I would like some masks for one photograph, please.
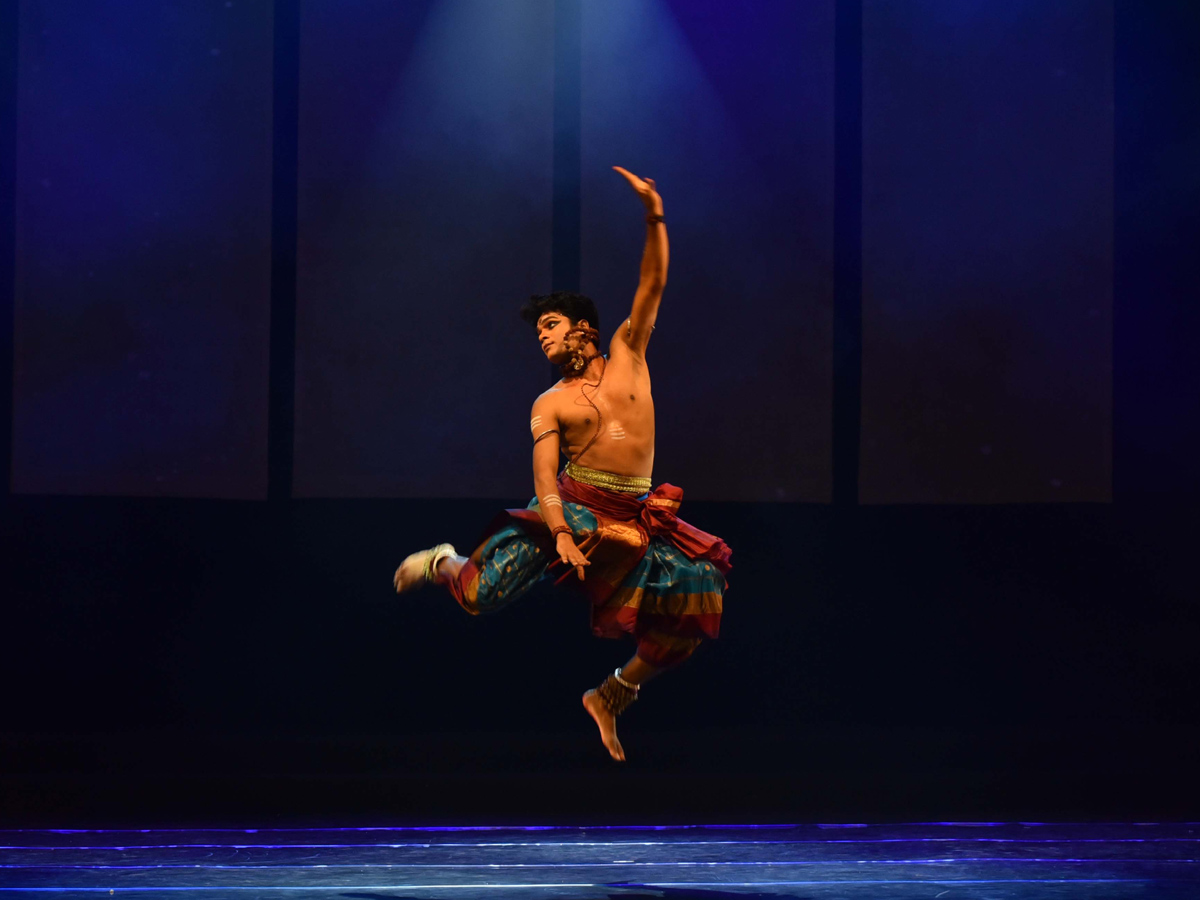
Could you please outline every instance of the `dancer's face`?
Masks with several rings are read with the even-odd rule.
[[[574,327],[574,323],[562,313],[550,312],[541,316],[537,323],[537,334],[539,343],[548,360],[555,365],[562,365],[569,359],[572,347],[578,343],[579,337],[572,337],[568,343],[567,333]]]

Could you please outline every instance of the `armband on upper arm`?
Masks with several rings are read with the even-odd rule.
[[[543,417],[539,415],[533,417],[530,422],[530,427],[534,437],[534,443],[535,445],[551,434],[559,434],[559,430],[553,428],[545,430],[539,432],[539,429],[543,422]]]

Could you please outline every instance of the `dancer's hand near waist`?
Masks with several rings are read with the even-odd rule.
[[[584,569],[591,564],[585,555],[579,549],[571,535],[561,531],[556,537],[556,549],[563,564],[574,568],[581,581],[585,579]]]

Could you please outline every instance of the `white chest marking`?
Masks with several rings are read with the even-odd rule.
[[[625,431],[620,422],[615,420],[608,425],[608,434],[612,440],[624,440],[627,436]]]

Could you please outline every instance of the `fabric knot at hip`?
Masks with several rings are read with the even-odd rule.
[[[678,519],[677,514],[684,495],[682,488],[669,484],[662,484],[643,499],[630,494],[590,486],[577,481],[565,472],[560,475],[558,486],[563,500],[584,505],[599,517],[607,517],[619,522],[636,522],[650,538],[660,537],[672,543],[691,559],[703,559],[711,562],[723,573],[727,574],[731,569],[730,550],[723,540]]]
[[[669,536],[676,532],[679,524],[678,511],[682,501],[683,491],[671,484],[663,484],[650,494],[642,504],[638,517],[639,522],[650,536]]]

